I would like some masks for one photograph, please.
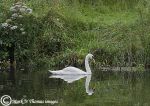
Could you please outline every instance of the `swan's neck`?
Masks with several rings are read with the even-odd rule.
[[[85,59],[85,66],[87,74],[91,74],[91,70],[89,64],[89,58],[87,56]]]

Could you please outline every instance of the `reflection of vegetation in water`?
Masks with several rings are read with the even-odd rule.
[[[89,105],[99,106],[99,104],[103,105],[104,106],[109,106],[113,105],[117,106],[121,105],[125,106],[138,104],[143,105],[147,104],[148,105],[150,104],[149,100],[149,96],[148,94],[150,93],[149,86],[150,88],[149,79],[149,73],[147,72],[141,72],[143,73],[137,72],[105,72],[101,73],[101,76],[97,77],[94,76],[91,82],[91,87],[95,86],[95,92],[92,96],[88,96],[85,90],[85,79],[82,79],[71,84],[68,84],[59,79],[49,79],[47,73],[36,72],[32,72],[24,73],[20,71],[21,72],[17,71],[15,79],[15,83],[12,84],[12,80],[7,79],[9,78],[8,73],[2,72],[0,78],[1,80],[0,85],[5,87],[0,89],[1,93],[0,94],[1,95],[7,94],[16,99],[20,99],[20,98],[24,97],[28,99],[38,99],[54,100],[58,100],[59,104],[57,105],[62,106],[68,106],[72,105],[76,106],[76,105],[80,106]]]

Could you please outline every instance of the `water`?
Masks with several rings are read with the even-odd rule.
[[[148,72],[112,72],[110,71],[100,72],[100,70],[94,70],[92,76],[83,76],[77,79],[75,76],[73,77],[57,79],[59,78],[49,78],[49,73],[45,69],[37,71],[38,70],[17,70],[15,73],[14,71],[8,72],[0,72],[0,97],[4,95],[8,95],[14,100],[27,100],[27,102],[23,106],[58,106],[150,106],[150,73]],[[37,102],[44,101],[55,102],[54,104],[50,103],[33,103],[33,98],[34,100],[40,100]],[[18,106],[22,105],[23,104],[19,103],[18,102]],[[13,104],[10,106],[16,106],[17,104]],[[28,100],[32,100],[32,104],[31,101]],[[66,81],[62,80],[65,79]],[[70,79],[73,78],[73,80]]]

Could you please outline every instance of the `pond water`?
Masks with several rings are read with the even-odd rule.
[[[23,105],[20,103],[24,103],[24,106],[60,106],[150,106],[150,74],[148,71],[142,72],[127,72],[129,71],[117,72],[107,71],[103,72],[99,70],[94,69],[92,76],[68,76],[64,77],[58,76],[51,76],[50,78],[50,74],[46,71],[48,70],[32,70],[31,71],[25,70],[21,70],[4,72],[0,72],[0,98],[4,95],[9,95],[13,101],[11,106],[16,106],[18,102],[18,106]],[[23,100],[24,101],[19,103],[19,100]],[[14,100],[17,100],[15,105]],[[4,100],[9,102],[8,97],[7,100]]]

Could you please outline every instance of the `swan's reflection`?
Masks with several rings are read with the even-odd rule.
[[[85,86],[86,92],[88,95],[92,95],[94,92],[94,90],[89,88],[90,83],[91,79],[91,75],[52,75],[48,78],[58,78],[62,79],[68,83],[73,83],[73,82],[85,77],[86,77]]]
[[[92,95],[94,92],[94,90],[89,88],[89,86],[91,79],[91,75],[87,75],[86,78],[85,85],[86,93],[88,93],[88,95]]]
[[[68,83],[73,83],[73,82],[85,77],[87,76],[85,75],[52,75],[48,78],[58,78],[62,79]]]

